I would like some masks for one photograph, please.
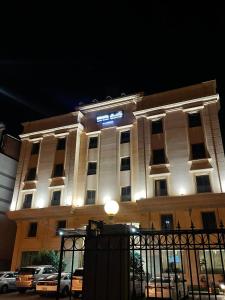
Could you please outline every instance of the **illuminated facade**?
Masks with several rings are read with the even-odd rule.
[[[12,265],[13,269],[29,262],[32,253],[41,249],[59,249],[60,240],[57,234],[58,227],[78,228],[87,224],[89,219],[96,220],[108,220],[103,208],[106,200],[113,199],[119,202],[120,210],[114,221],[121,223],[139,223],[141,227],[148,228],[154,224],[154,228],[167,228],[176,227],[179,220],[181,228],[190,228],[191,219],[197,228],[217,226],[225,217],[225,162],[218,117],[219,103],[219,96],[216,92],[215,80],[149,96],[138,94],[90,104],[80,107],[76,112],[31,122],[25,123],[23,134],[21,134],[22,146],[18,167],[15,188],[9,217],[17,222],[17,232]]]

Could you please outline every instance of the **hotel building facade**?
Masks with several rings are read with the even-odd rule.
[[[20,135],[22,142],[11,209],[8,216],[18,224],[12,264],[12,269],[28,264],[33,254],[43,249],[59,250],[60,244],[57,227],[80,228],[86,225],[89,220],[102,220],[107,222],[107,216],[104,211],[104,203],[111,199],[118,201],[120,209],[114,220],[117,223],[137,223],[143,228],[151,228],[153,223],[155,229],[176,228],[179,221],[181,228],[188,229],[193,221],[196,228],[212,228],[219,225],[225,218],[225,162],[218,115],[220,106],[215,81],[210,81],[191,86],[147,96],[136,94],[105,101],[97,102],[82,106],[70,113],[36,121],[24,123],[24,132]]]

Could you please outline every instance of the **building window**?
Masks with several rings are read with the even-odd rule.
[[[121,190],[121,201],[123,202],[127,201],[131,201],[131,186],[125,186],[127,187],[122,187]]]
[[[153,150],[152,155],[153,153],[153,164],[164,164],[165,162],[165,153],[164,149],[156,149],[158,150]]]
[[[89,162],[88,165],[88,171],[87,175],[92,175],[96,174],[97,167],[97,163],[95,162]]]
[[[66,228],[66,220],[59,220],[58,222],[57,220],[56,229],[56,234],[58,237],[60,229]]]
[[[125,157],[121,159],[121,166],[120,170],[123,171],[130,170],[130,157]]]
[[[204,274],[208,273],[209,274],[223,274],[224,272],[225,259],[225,255],[224,250],[220,251],[219,249],[213,249],[209,250],[199,250],[199,258],[200,272]],[[222,264],[221,257],[223,261],[223,263]]]
[[[24,251],[23,253],[22,251],[21,266],[21,267],[25,267],[31,265],[32,265],[33,260],[36,255],[37,255],[38,251]]]
[[[63,164],[56,164],[54,168],[53,177],[62,177],[63,175],[64,168]]]
[[[98,137],[90,137],[89,142],[89,149],[97,148],[98,146]]]
[[[59,138],[57,142],[57,150],[64,150],[65,149],[66,139],[64,138]]]
[[[86,204],[95,204],[95,200],[96,192],[95,190],[87,190],[86,200]]]
[[[37,222],[32,222],[29,224],[28,237],[36,237],[37,231]]]
[[[197,113],[189,113],[188,116],[188,123],[190,128],[195,127],[201,126],[201,116],[199,112]]]
[[[153,119],[152,124],[152,134],[163,133],[163,123],[161,118],[160,120],[156,120],[154,121]]]
[[[51,204],[52,206],[56,206],[60,205],[61,191],[59,190],[57,191],[53,191],[51,200]]]
[[[209,175],[204,175],[200,176],[196,176],[196,183],[197,189],[197,193],[200,193],[211,192],[211,187],[210,182]]]
[[[217,228],[215,212],[203,212],[201,213],[202,217],[203,228],[206,229],[213,229]]]
[[[168,195],[167,190],[167,180],[165,179],[161,179],[159,180],[155,180],[155,196],[166,196]]]
[[[28,171],[27,175],[26,180],[31,181],[36,179],[36,168],[30,168]]]
[[[31,154],[34,155],[34,154],[38,154],[39,153],[40,143],[33,143],[32,146]]]
[[[23,209],[30,208],[31,208],[32,202],[32,200],[33,194],[25,194],[24,199],[23,205]]]
[[[199,143],[197,144],[193,144],[191,145],[192,155],[192,159],[201,159],[206,158],[205,148],[204,143]]]
[[[120,138],[120,142],[121,144],[126,143],[130,143],[130,131],[125,131],[121,132]]]
[[[161,215],[161,229],[164,230],[169,230],[173,229],[173,215],[169,214],[171,215]]]

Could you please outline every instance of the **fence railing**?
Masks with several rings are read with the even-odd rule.
[[[183,230],[179,227],[175,230],[158,231],[153,229],[137,229],[127,226],[125,232],[119,231],[111,232],[97,229],[87,232],[64,231],[62,236],[59,274],[62,270],[62,260],[65,259],[72,276],[76,270],[80,271],[83,275],[79,277],[71,276],[71,295],[78,296],[82,294],[84,300],[101,300],[162,298],[179,299],[185,298],[200,299],[225,299],[224,293],[225,287],[225,230],[222,225],[219,229],[199,230],[193,227],[189,230]],[[60,292],[59,288],[60,276],[58,282],[58,297]]]

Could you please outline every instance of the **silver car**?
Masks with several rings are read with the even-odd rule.
[[[58,273],[47,276],[45,279],[44,277],[39,279],[36,284],[36,292],[40,294],[54,294],[57,292],[58,280]],[[71,281],[70,273],[63,273],[61,274],[60,289],[60,294],[64,297],[68,296],[70,291]]]
[[[16,290],[16,274],[15,272],[5,271],[0,271],[0,289],[1,293],[5,293],[9,291],[10,290]]]

